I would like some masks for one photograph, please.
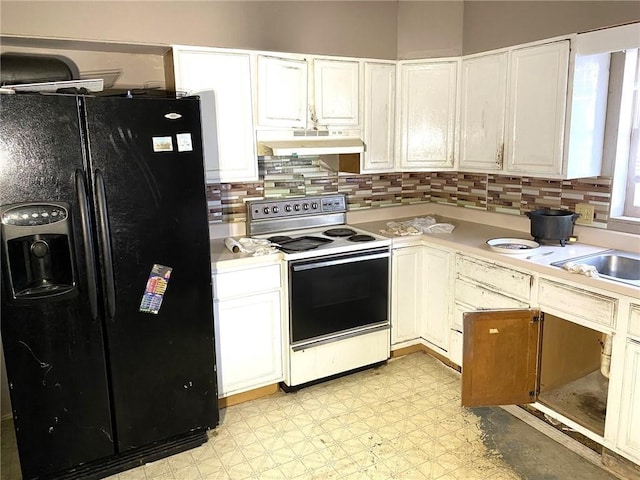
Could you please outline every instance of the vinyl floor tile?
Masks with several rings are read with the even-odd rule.
[[[282,392],[222,410],[220,426],[210,433],[210,442],[192,450],[112,476],[107,480],[232,480],[255,479],[380,480],[384,479],[425,480],[516,480],[521,478],[497,451],[486,446],[480,418],[473,411],[460,407],[460,375],[426,354],[416,353],[390,361],[385,365],[286,394]],[[21,479],[12,422],[3,420],[1,433],[2,455],[1,480],[17,480]]]

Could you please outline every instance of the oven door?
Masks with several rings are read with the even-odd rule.
[[[314,258],[289,262],[290,341],[293,348],[305,346],[315,342],[323,343],[349,335],[356,335],[380,328],[389,328],[389,249],[374,249],[370,250]]]

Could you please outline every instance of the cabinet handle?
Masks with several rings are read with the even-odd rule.
[[[503,164],[504,148],[504,143],[498,147],[496,154],[496,161],[497,165],[501,168]]]

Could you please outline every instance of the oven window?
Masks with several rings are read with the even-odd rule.
[[[389,268],[389,257],[370,258],[359,256],[348,262],[342,256],[336,264],[329,258],[297,263],[290,266],[290,318],[291,342],[295,343],[366,326],[388,322]]]

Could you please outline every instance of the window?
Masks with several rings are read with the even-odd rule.
[[[631,49],[624,52],[616,52],[611,55],[610,95],[609,100],[615,107],[608,109],[608,115],[614,116],[614,122],[608,122],[607,137],[613,144],[613,183],[610,216],[608,224],[609,229],[634,233],[640,233],[640,90],[640,49]]]
[[[633,87],[633,95],[631,127],[629,150],[629,159],[624,211],[624,216],[640,218],[640,149],[638,148],[640,140],[640,61],[639,54],[640,50],[636,50],[636,66]]]

